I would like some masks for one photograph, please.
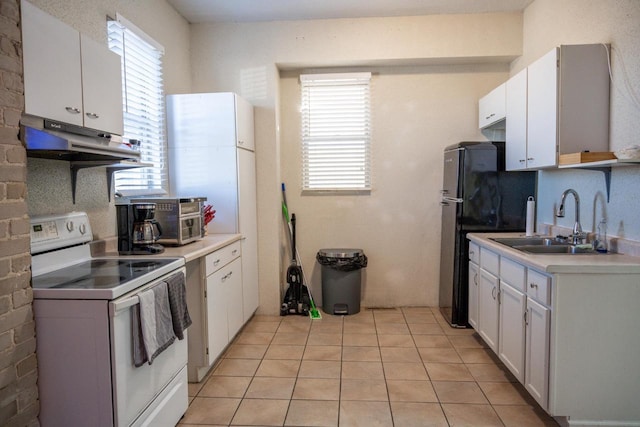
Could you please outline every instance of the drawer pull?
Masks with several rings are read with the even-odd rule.
[[[215,266],[216,266],[220,263],[220,259],[218,259],[214,261],[213,264]]]
[[[232,251],[232,255],[236,255],[238,251],[239,250],[235,249]]]
[[[472,249],[470,252],[469,250],[469,254],[473,256],[475,253]]]
[[[534,289],[535,287],[537,290],[538,286],[538,285],[534,283],[530,283],[530,288]]]

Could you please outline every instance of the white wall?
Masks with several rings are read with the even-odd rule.
[[[507,63],[521,54],[521,14],[482,14],[472,15],[356,19],[240,24],[200,24],[192,26],[192,78],[194,92],[235,91],[256,105],[256,142],[258,186],[260,313],[277,313],[280,303],[280,287],[284,279],[283,270],[290,261],[290,254],[284,242],[280,206],[280,182],[287,181],[289,203],[299,216],[299,243],[303,264],[312,277],[314,294],[320,297],[319,276],[315,260],[316,251],[322,247],[353,246],[363,248],[371,261],[365,272],[365,305],[437,305],[437,285],[439,272],[440,210],[437,198],[442,179],[441,171],[442,148],[461,140],[482,138],[477,129],[477,99],[507,78]],[[374,190],[370,196],[300,196],[300,176],[296,70],[311,67],[355,67],[374,71]]]
[[[189,35],[189,24],[165,0],[32,0],[31,3],[95,40],[107,45],[106,22],[108,16],[115,17],[117,11],[164,46],[165,54],[163,59],[165,92],[170,93],[190,90],[191,86]],[[68,212],[74,210],[82,210],[88,212],[95,238],[102,238],[116,235],[116,216],[112,201],[108,201],[105,168],[86,169],[79,172],[76,196],[77,203],[73,205],[71,194],[71,182],[68,162],[28,158],[28,203],[30,215],[38,215]]]
[[[525,10],[523,32],[524,36],[523,55],[512,64],[511,74],[514,74],[559,44],[610,43],[612,47],[611,59],[613,78],[611,93],[610,133],[610,150],[614,151],[640,142],[640,0],[609,0],[605,1],[589,0],[536,0]],[[614,169],[612,174],[610,202],[606,204],[606,188],[603,174],[599,172],[574,170],[551,171],[539,173],[538,217],[543,223],[572,227],[574,219],[574,204],[570,198],[564,219],[554,218],[553,212],[559,203],[561,192],[567,188],[573,188],[579,193],[581,201],[581,223],[586,231],[595,231],[595,227],[602,217],[608,217],[608,234],[632,240],[640,240],[640,188],[639,184],[640,166]],[[626,77],[635,94],[635,104],[632,100],[625,82]]]

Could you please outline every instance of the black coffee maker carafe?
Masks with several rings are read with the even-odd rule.
[[[154,219],[156,206],[156,203],[134,203],[126,204],[116,205],[118,236],[118,251],[120,255],[142,254],[157,254],[164,252],[164,247],[156,242],[162,234],[162,230],[158,221]]]

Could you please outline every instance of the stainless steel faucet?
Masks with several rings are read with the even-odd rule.
[[[580,222],[580,201],[578,193],[572,189],[567,189],[562,193],[560,205],[557,211],[556,216],[561,218],[565,216],[565,199],[568,194],[573,195],[575,202],[575,223],[573,229],[573,234],[570,236],[573,244],[582,244],[586,242],[586,233],[583,232]]]

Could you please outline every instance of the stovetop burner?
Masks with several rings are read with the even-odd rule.
[[[165,270],[169,271],[181,266],[181,259],[171,258],[140,259],[132,258],[95,258],[70,266],[33,277],[32,281],[35,297],[44,298],[95,299],[113,299],[163,274]],[[179,261],[177,266],[170,266]],[[55,294],[56,290],[63,291]]]

